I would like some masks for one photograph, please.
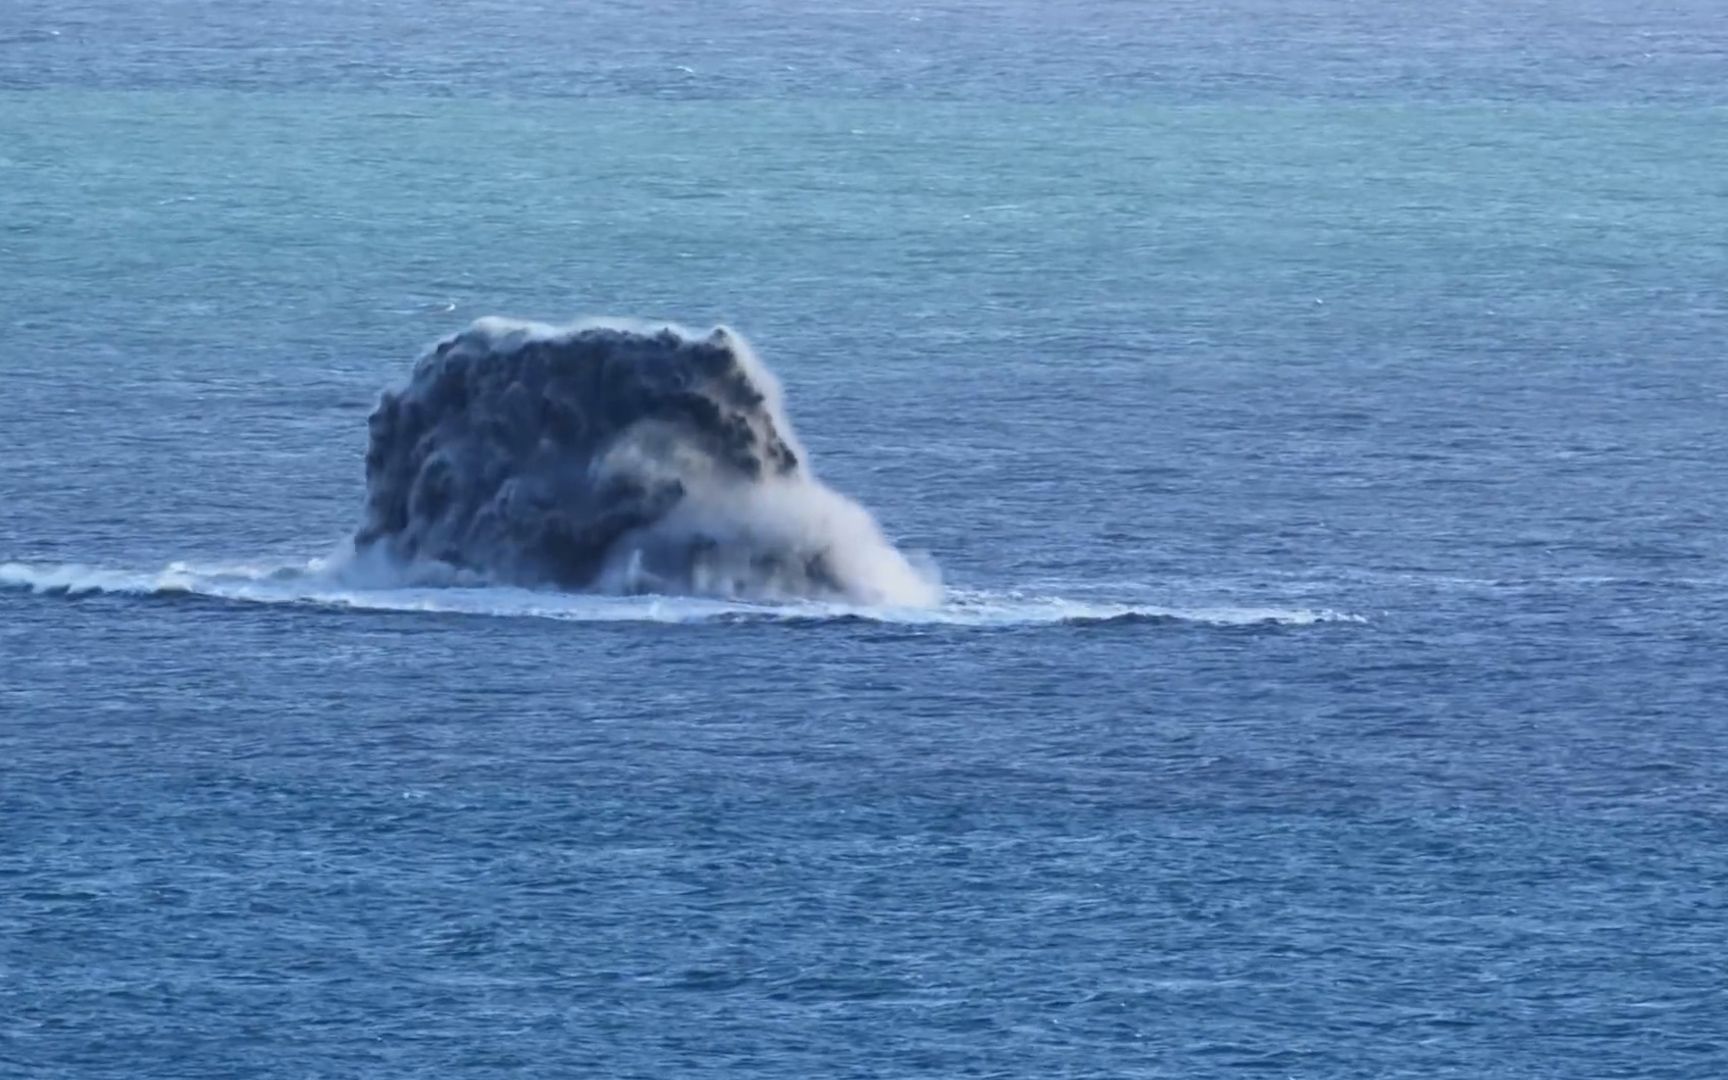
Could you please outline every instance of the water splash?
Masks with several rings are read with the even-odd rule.
[[[442,342],[418,361],[405,388],[384,395],[369,421],[366,514],[352,542],[357,558],[385,558],[405,567],[434,562],[481,575],[491,583],[625,594],[659,593],[770,601],[800,598],[888,606],[930,606],[942,598],[932,567],[916,566],[888,541],[869,511],[818,481],[786,415],[779,383],[738,334],[721,327],[702,335],[671,325],[595,319],[562,328],[488,317]]]

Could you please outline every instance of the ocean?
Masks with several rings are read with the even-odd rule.
[[[23,1078],[448,1077],[1721,1077],[1728,1073],[1728,212],[1728,24],[1715,0],[1486,4],[946,0],[868,5],[474,2],[4,0],[0,30],[0,1075]],[[583,590],[343,572],[367,499],[368,415],[433,343],[490,314],[556,323],[597,315],[734,328],[777,376],[809,470],[869,510],[892,545],[941,584],[937,603]]]

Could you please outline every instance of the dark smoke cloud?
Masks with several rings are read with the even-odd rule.
[[[934,603],[940,590],[887,543],[866,511],[814,480],[781,407],[779,387],[738,335],[720,328],[700,337],[677,328],[592,322],[563,329],[487,318],[439,344],[417,363],[407,387],[384,395],[370,419],[365,520],[353,539],[357,553],[407,565],[441,564],[475,572],[494,582],[614,591],[693,592],[748,597],[827,596],[871,603]]]

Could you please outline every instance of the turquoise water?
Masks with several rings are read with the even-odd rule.
[[[1307,9],[1241,2],[1219,8],[978,4],[816,14],[760,3],[720,15],[607,4],[575,15],[536,5],[10,5],[0,23],[0,1073],[23,1076],[1199,1076],[1718,1077],[1728,1070],[1725,663],[1728,153],[1724,31],[1709,5]],[[355,582],[308,574],[360,521],[367,412],[428,343],[492,312],[550,320],[613,313],[738,326],[777,372],[816,470],[942,571],[948,598],[928,611]]]

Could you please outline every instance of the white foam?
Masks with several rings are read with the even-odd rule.
[[[0,588],[24,589],[39,594],[156,596],[186,594],[244,603],[283,604],[382,612],[421,612],[587,622],[713,623],[719,622],[863,620],[909,626],[1003,627],[1124,621],[1173,621],[1224,626],[1272,624],[1302,626],[1328,622],[1364,622],[1360,616],[1328,610],[1263,607],[1167,607],[1147,604],[951,589],[937,606],[875,606],[819,601],[763,603],[685,596],[580,594],[481,584],[432,567],[403,569],[332,558],[285,565],[175,563],[156,571],[111,569],[74,564],[0,563]]]

